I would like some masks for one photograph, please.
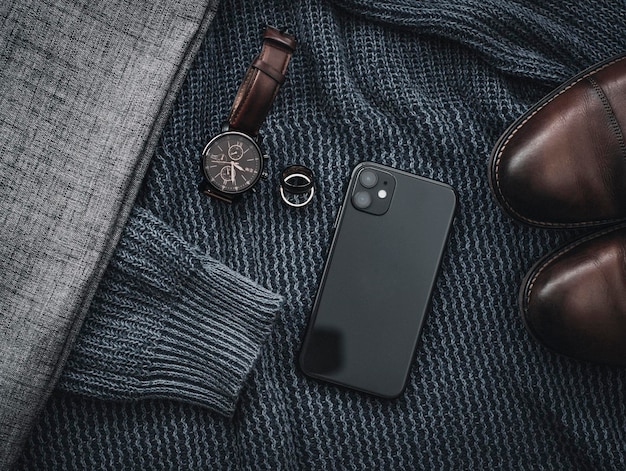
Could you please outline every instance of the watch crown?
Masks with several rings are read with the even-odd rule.
[[[267,180],[269,176],[268,173],[269,172],[263,172],[261,175],[261,177],[262,179]]]
[[[264,156],[263,154],[263,159],[265,160],[269,160],[269,155],[265,154]]]

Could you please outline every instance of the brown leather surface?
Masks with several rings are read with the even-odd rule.
[[[582,239],[540,261],[530,272],[520,292],[520,307],[528,330],[543,344],[556,352],[582,360],[605,364],[626,366],[626,224],[621,224]]]
[[[263,47],[248,69],[236,96],[228,118],[230,130],[239,130],[252,136],[256,136],[271,107],[280,86],[283,82],[289,61],[296,44],[295,38],[272,27],[268,26],[263,35]]]
[[[511,126],[499,140],[491,156],[490,183],[498,202],[509,215],[524,223],[544,227],[571,227],[611,223],[626,218],[626,147],[624,141],[624,131],[626,127],[626,54],[588,70],[564,84],[535,106]]]

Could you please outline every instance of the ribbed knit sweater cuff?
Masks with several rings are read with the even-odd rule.
[[[227,416],[233,415],[240,391],[271,329],[282,298],[204,254],[184,241],[169,227],[145,210],[135,208],[93,302],[88,315],[58,386],[65,390],[106,399],[166,398],[201,405]]]

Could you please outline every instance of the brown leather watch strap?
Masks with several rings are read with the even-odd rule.
[[[263,45],[261,50],[250,66],[237,93],[228,118],[229,129],[241,131],[252,136],[256,136],[270,109],[276,95],[285,78],[286,69],[296,44],[295,38],[290,35],[268,25],[263,35]]]

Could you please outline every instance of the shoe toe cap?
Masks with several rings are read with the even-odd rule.
[[[526,223],[540,226],[581,225],[609,222],[626,217],[626,160],[623,137],[613,115],[593,81],[579,80],[537,105],[510,128],[501,138],[493,152],[490,179],[497,199],[511,216]],[[626,93],[626,79],[623,92]]]
[[[596,363],[626,366],[626,253],[625,248],[626,232],[626,228],[576,246],[539,265],[529,276],[520,296],[522,315],[529,331],[538,340],[552,350],[575,358]]]

